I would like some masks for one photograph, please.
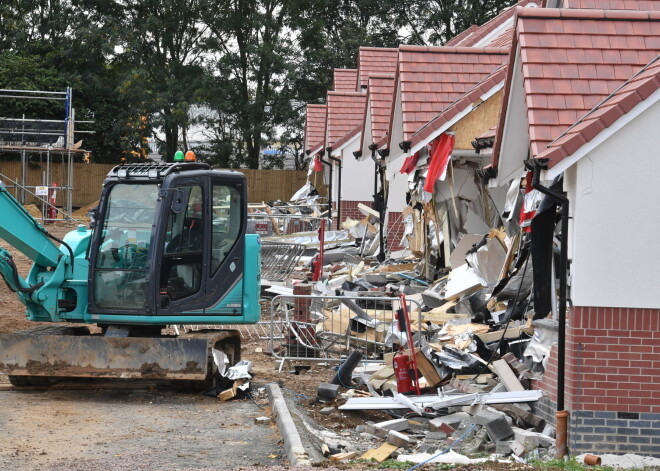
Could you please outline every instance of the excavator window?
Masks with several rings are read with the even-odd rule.
[[[237,241],[242,226],[241,215],[241,201],[239,192],[236,188],[217,184],[213,184],[212,197],[213,207],[212,212],[213,216],[211,248],[211,275],[215,274]]]
[[[161,293],[167,293],[173,301],[184,298],[199,292],[201,285],[203,254],[203,194],[202,187],[198,185],[176,187],[177,198],[183,205],[181,210],[173,204],[168,216],[163,259],[161,265]]]
[[[101,229],[101,238],[96,259],[94,274],[94,301],[98,307],[106,309],[143,309],[145,304],[148,275],[148,265],[151,251],[150,242],[158,192],[158,186],[154,184],[134,184],[120,183],[113,186],[109,194],[106,213]]]

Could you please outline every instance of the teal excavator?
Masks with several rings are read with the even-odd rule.
[[[0,368],[15,385],[48,384],[64,377],[111,378],[172,380],[192,383],[212,380],[218,358],[231,365],[240,359],[240,337],[237,331],[211,328],[175,335],[168,326],[186,325],[201,326],[256,323],[260,315],[260,238],[246,233],[247,193],[245,176],[238,172],[212,170],[207,164],[195,162],[176,162],[171,164],[120,165],[113,168],[105,179],[98,207],[91,212],[90,228],[81,225],[60,240],[47,232],[6,189],[0,187],[0,237],[31,259],[33,264],[26,279],[20,275],[10,253],[0,247],[0,274],[26,307],[26,318],[41,324],[25,331],[0,335]],[[85,324],[99,326],[91,331]]]

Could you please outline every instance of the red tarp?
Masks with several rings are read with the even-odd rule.
[[[434,190],[435,181],[439,179],[444,180],[447,168],[453,149],[455,139],[453,135],[444,133],[434,140],[432,144],[430,153],[431,157],[430,164],[427,175],[424,190],[432,193]]]

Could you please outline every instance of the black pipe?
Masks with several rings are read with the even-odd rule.
[[[333,178],[333,163],[323,160],[322,156],[322,152],[319,156],[319,160],[324,164],[329,165],[329,178],[328,195],[329,215],[332,219],[332,200]]]
[[[525,162],[525,165],[528,169],[533,170],[533,179],[532,184],[533,188],[555,200],[561,207],[561,236],[560,259],[559,273],[560,277],[560,285],[558,319],[558,364],[557,387],[557,411],[564,411],[565,367],[565,334],[567,295],[568,235],[569,201],[567,197],[548,188],[540,185],[540,171],[547,169],[547,159],[530,159]]]
[[[384,186],[384,173],[383,164],[381,160],[376,159],[375,155],[378,147],[374,144],[370,144],[369,148],[371,151],[371,158],[375,163],[380,182],[381,190],[381,203],[379,209],[379,245],[380,249],[377,258],[378,262],[383,262],[385,259],[385,255],[386,249],[384,240],[385,220],[385,216],[387,204]],[[376,192],[374,195],[374,200],[376,197]]]
[[[334,161],[339,163],[339,174],[337,206],[337,214],[336,229],[339,230],[341,221],[341,210],[342,176],[342,160],[332,157],[329,152],[328,158]]]

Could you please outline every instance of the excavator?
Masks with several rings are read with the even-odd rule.
[[[176,161],[172,163],[117,165],[109,172],[104,182],[98,206],[90,212],[90,228],[80,225],[61,240],[52,235],[30,215],[8,191],[0,186],[0,237],[34,262],[26,278],[20,275],[9,251],[0,248],[0,273],[8,286],[26,307],[27,320],[42,323],[28,330],[0,335],[0,369],[14,385],[47,385],[65,378],[110,378],[164,380],[179,384],[208,384],[217,372],[240,361],[240,336],[238,331],[201,327],[256,323],[260,316],[260,240],[258,235],[246,234],[247,188],[245,176],[239,172],[214,170],[207,164],[194,161]],[[179,324],[199,327],[177,335]]]

